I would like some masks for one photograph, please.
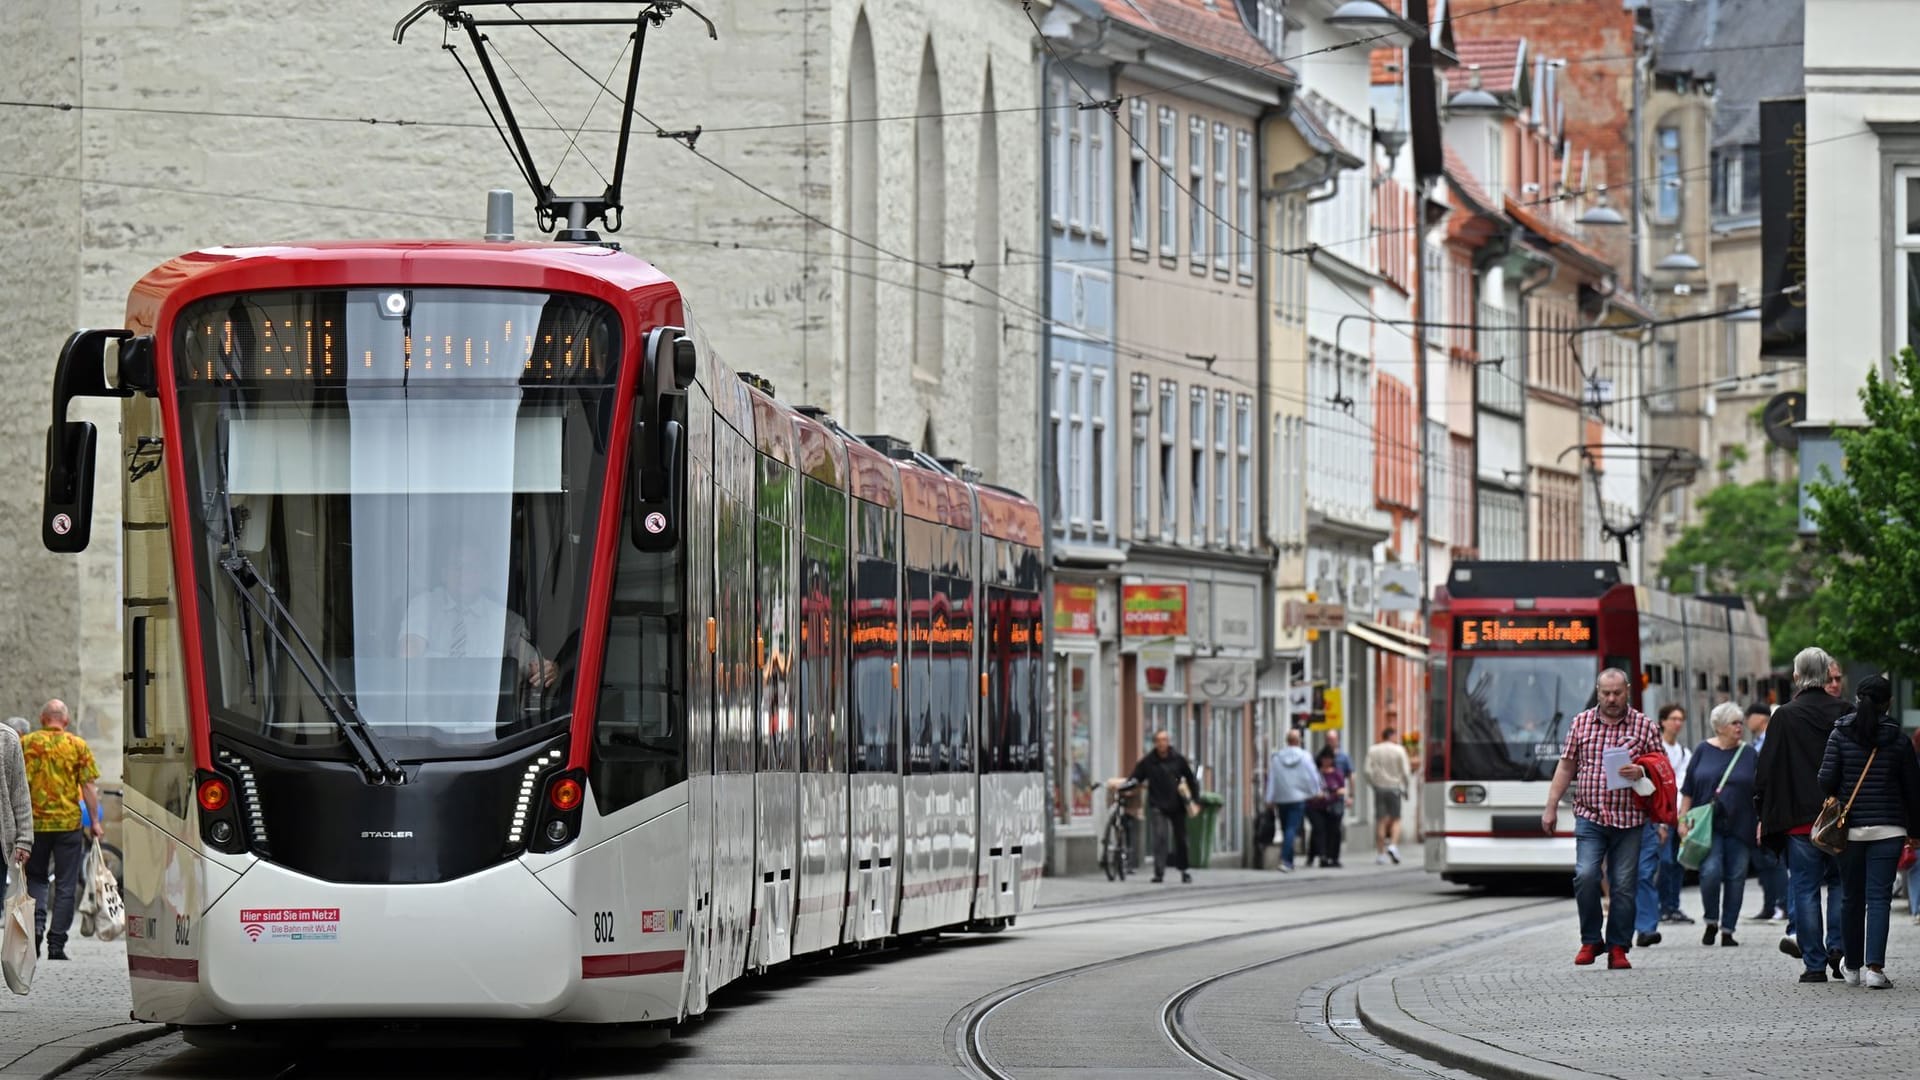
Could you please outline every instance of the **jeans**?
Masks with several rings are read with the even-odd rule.
[[[81,829],[58,832],[35,832],[33,850],[26,868],[29,893],[35,902],[35,923],[36,941],[44,937],[51,949],[63,949],[74,916],[84,851]],[[50,869],[52,874],[53,901],[49,909],[48,898]]]
[[[1797,939],[1802,951],[1803,962],[1808,972],[1821,970],[1831,957],[1841,957],[1845,951],[1842,916],[1846,893],[1837,859],[1815,847],[1807,836],[1788,836],[1789,893]],[[1827,889],[1824,930],[1820,892],[1823,886]]]
[[[1787,871],[1785,861],[1763,846],[1754,846],[1751,850],[1751,867],[1762,885],[1763,901],[1762,916],[1769,916],[1774,909],[1784,909],[1787,914],[1790,928],[1794,910],[1787,884]]]
[[[1685,868],[1677,862],[1678,840],[1678,828],[1669,828],[1667,843],[1661,845],[1658,853],[1659,865],[1658,892],[1660,914],[1666,914],[1681,911],[1681,895],[1684,882]]]
[[[1916,885],[1920,883],[1916,878],[1916,872],[1920,870],[1920,864],[1917,864],[1906,871],[1907,896],[1910,916],[1920,916],[1920,894],[1916,894]]]
[[[1659,917],[1663,910],[1659,902],[1659,870],[1661,846],[1657,832],[1658,826],[1650,822],[1644,825],[1638,859],[1635,930],[1647,935],[1657,931]]]
[[[1318,858],[1329,864],[1339,862],[1344,824],[1344,805],[1339,803],[1332,803],[1324,807],[1309,808],[1307,812],[1312,828],[1308,855],[1309,859]]]
[[[1631,949],[1635,919],[1639,856],[1643,833],[1643,827],[1612,828],[1575,816],[1576,864],[1574,886],[1583,944]],[[1611,901],[1606,918],[1604,941],[1602,935],[1601,889],[1600,876],[1604,865],[1609,876]]]
[[[1730,933],[1735,930],[1743,901],[1751,849],[1745,839],[1725,832],[1717,832],[1699,868],[1700,884],[1705,922],[1718,924],[1723,932]]]
[[[1905,844],[1904,836],[1873,841],[1851,841],[1839,860],[1844,887],[1843,932],[1846,966],[1850,969],[1885,966],[1892,885],[1901,851]]]
[[[1183,873],[1188,870],[1189,864],[1187,829],[1187,812],[1184,804],[1175,808],[1152,808],[1150,821],[1154,836],[1154,878],[1162,878],[1168,863],[1168,840],[1171,833],[1173,867]]]
[[[1305,810],[1305,802],[1276,803],[1281,835],[1281,864],[1291,869],[1294,865],[1295,847],[1300,834]]]

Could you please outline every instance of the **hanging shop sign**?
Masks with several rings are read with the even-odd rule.
[[[1122,587],[1122,633],[1128,637],[1184,637],[1187,633],[1188,586],[1182,584],[1169,585],[1128,585]]]
[[[1097,587],[1090,585],[1056,585],[1054,589],[1054,629],[1057,637],[1098,637],[1097,609],[1098,595]]]

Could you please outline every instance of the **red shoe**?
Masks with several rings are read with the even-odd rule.
[[[1611,947],[1608,951],[1608,969],[1613,970],[1627,970],[1631,968],[1626,949],[1619,947]]]
[[[1583,966],[1590,965],[1595,962],[1601,951],[1602,947],[1594,944],[1583,944],[1576,956],[1574,963]]]

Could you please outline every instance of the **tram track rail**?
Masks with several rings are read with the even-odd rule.
[[[1434,906],[1483,899],[1476,896],[1424,897],[1418,901],[1330,917],[1236,932],[1145,949],[1046,973],[1011,985],[973,1000],[948,1022],[948,1040],[956,1065],[970,1074],[993,1080],[1012,1080],[1014,1074],[996,1060],[987,1041],[987,1027],[1001,1008],[1027,995],[1081,976],[1143,961],[1178,951],[1272,936],[1293,930],[1310,930],[1318,926],[1398,915],[1407,911],[1430,911]],[[1218,974],[1191,986],[1176,996],[1188,1001],[1205,988],[1232,974],[1274,965],[1370,940],[1372,934],[1360,934],[1326,945],[1318,945],[1262,961],[1257,965]],[[1447,920],[1439,920],[1416,928],[1424,928],[1486,917],[1560,901],[1555,897]],[[1173,1036],[1168,1037],[1189,1058],[1193,1054]],[[1224,1076],[1236,1076],[1237,1072],[1207,1067]],[[1201,1044],[1202,1056],[1209,1052]],[[1194,1060],[1206,1065],[1203,1058]]]

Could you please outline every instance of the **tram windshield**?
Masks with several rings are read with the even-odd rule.
[[[560,294],[446,289],[261,292],[212,298],[182,311],[173,338],[197,594],[212,724],[216,731],[295,755],[345,759],[351,720],[397,760],[472,757],[555,730],[570,715],[621,342],[617,313],[598,301]],[[333,684],[352,705],[345,719],[324,700]],[[279,603],[249,603],[249,585]]]
[[[1521,656],[1457,654],[1452,658],[1451,761],[1447,778],[1462,781],[1542,781],[1552,779],[1572,718],[1593,703],[1598,664],[1594,655]]]

